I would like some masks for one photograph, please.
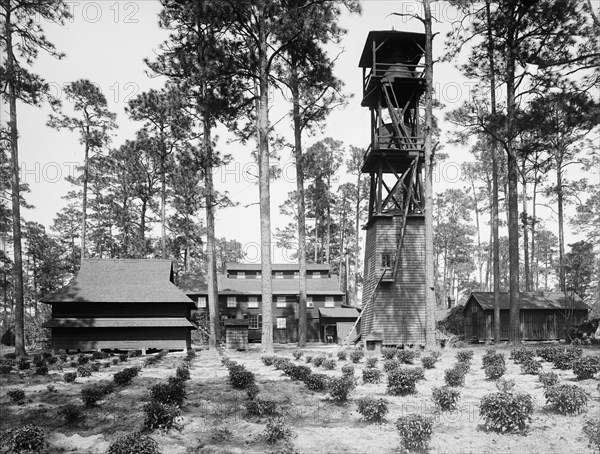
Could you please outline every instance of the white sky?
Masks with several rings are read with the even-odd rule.
[[[131,139],[140,125],[128,119],[124,111],[128,99],[151,88],[160,88],[162,80],[148,78],[143,58],[153,59],[154,51],[168,36],[158,25],[159,2],[151,0],[137,1],[84,1],[68,2],[75,17],[63,27],[44,23],[47,36],[67,57],[59,61],[42,54],[32,69],[51,83],[56,95],[61,95],[61,86],[84,77],[98,84],[107,98],[110,110],[116,112],[119,129],[112,145],[119,146],[127,139]],[[83,151],[76,132],[57,131],[45,126],[50,110],[48,106],[37,108],[19,105],[20,156],[22,181],[30,184],[31,192],[25,196],[36,208],[22,212],[25,218],[50,226],[55,215],[66,202],[61,198],[73,187],[63,180],[83,159]],[[305,138],[306,146],[328,136],[341,140],[346,144],[366,148],[369,141],[369,116],[367,108],[360,107],[362,73],[357,65],[368,31],[390,29],[423,32],[422,24],[417,21],[388,15],[395,12],[417,12],[421,1],[396,1],[370,0],[362,2],[363,12],[361,16],[343,16],[339,24],[348,31],[342,42],[344,52],[339,56],[336,73],[345,83],[345,91],[354,95],[347,107],[332,114],[325,129],[316,137]],[[216,226],[218,236],[237,240],[244,244],[249,261],[257,261],[259,234],[259,205],[244,206],[258,202],[258,188],[251,175],[257,173],[251,154],[251,147],[226,143],[226,131],[221,131],[218,147],[221,151],[232,154],[235,160],[215,174],[216,189],[229,191],[230,198],[240,203],[238,207],[223,209],[217,213]],[[463,79],[451,63],[440,63],[435,66],[434,81],[437,95],[449,110],[458,106],[466,98],[473,83]],[[295,189],[294,168],[288,152],[284,151],[280,161],[285,177],[271,185],[272,231],[288,223],[279,213],[279,206],[286,198],[288,191]],[[446,145],[444,151],[451,156],[438,171],[435,191],[440,192],[449,187],[461,187],[465,184],[457,173],[458,163],[472,158],[467,149]],[[443,39],[451,21],[459,17],[446,2],[433,2],[433,13],[442,22],[434,24],[434,31],[440,32],[435,41],[435,59],[443,54]],[[275,124],[290,107],[279,105],[272,108],[270,121]],[[278,132],[291,138],[287,117],[278,124]],[[276,251],[274,261],[285,261],[285,251]],[[7,106],[2,106],[1,115],[7,117]],[[443,128],[452,128],[443,122]]]

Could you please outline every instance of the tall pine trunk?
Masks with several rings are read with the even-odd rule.
[[[556,181],[557,201],[559,240],[559,287],[560,291],[565,292],[566,288],[565,268],[564,261],[565,250],[564,243],[564,196],[562,182],[562,160],[557,159],[556,164]]]
[[[522,196],[522,214],[523,236],[524,258],[525,291],[531,291],[531,271],[529,257],[529,237],[528,218],[527,195],[527,182],[525,164],[525,159],[523,159],[521,172],[523,193]]]
[[[161,214],[161,257],[163,260],[167,258],[166,249],[166,172],[164,159],[166,159],[164,154],[163,156],[162,166],[161,181],[161,208],[160,206]]]
[[[16,75],[12,39],[12,30],[10,1],[6,0],[6,11],[5,34],[7,54],[7,67],[9,91],[9,127],[11,154],[11,191],[13,238],[13,275],[14,281],[13,285],[15,306],[14,310],[15,330],[15,355],[20,356],[25,356],[24,317],[23,272],[21,235],[20,200],[20,188],[18,154],[18,138],[16,101],[17,97],[15,85]]]
[[[90,132],[88,125],[87,129],[85,142],[84,163],[83,187],[82,206],[81,233],[81,259],[82,263],[86,256],[86,245],[87,217],[87,194],[88,190],[89,168],[89,136]]]
[[[354,305],[357,306],[358,304],[359,270],[360,263],[359,259],[360,255],[360,211],[361,193],[360,189],[361,183],[361,172],[359,169],[357,180],[356,205],[355,233],[356,236],[355,241],[355,268],[354,279],[355,283],[354,294]]]
[[[217,272],[215,248],[215,223],[214,214],[215,204],[213,174],[213,152],[211,140],[211,125],[206,110],[203,114],[203,134],[202,143],[204,154],[204,160],[205,164],[204,169],[205,194],[206,212],[207,236],[207,290],[209,318],[209,349],[216,350],[220,340],[220,318],[218,302],[218,295]],[[206,84],[203,82],[203,90],[206,91]]]
[[[497,345],[500,341],[501,334],[500,301],[500,268],[499,259],[500,255],[499,248],[499,184],[498,180],[499,172],[498,166],[497,145],[496,141],[492,137],[492,205],[491,210],[492,232],[492,256],[493,274],[494,312],[494,340]],[[495,62],[493,48],[493,43],[490,0],[486,0],[487,42],[487,47],[490,70],[490,94],[491,110],[492,116],[496,117],[496,93]]]
[[[257,10],[258,24],[259,93],[257,117],[259,177],[260,211],[261,261],[262,276],[261,281],[263,321],[262,332],[262,352],[267,353],[273,353],[273,327],[271,239],[270,200],[270,175],[268,135],[269,131],[268,110],[269,85],[268,78],[269,73],[268,62],[268,49],[265,12],[261,9]]]
[[[302,159],[302,131],[300,113],[299,92],[296,61],[292,54],[291,73],[291,88],[293,100],[294,150],[296,169],[296,184],[298,215],[298,249],[299,271],[299,293],[298,322],[298,347],[305,347],[307,339],[307,293],[306,270],[306,224],[304,182],[304,173]]]
[[[425,294],[426,314],[425,341],[426,347],[430,349],[436,347],[435,336],[435,319],[436,309],[434,275],[433,222],[433,143],[432,139],[433,129],[433,42],[432,21],[430,0],[423,0],[424,9],[425,43],[425,74],[426,86],[424,98],[425,104],[425,145],[424,170],[425,174],[424,187],[425,243]]]

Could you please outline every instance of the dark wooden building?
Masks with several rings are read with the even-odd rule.
[[[52,318],[44,325],[52,330],[52,346],[53,350],[70,349],[89,351],[107,349],[133,350],[160,349],[188,349],[191,345],[191,330],[196,327],[191,323],[191,312],[195,307],[195,303],[174,285],[172,263],[167,260],[142,260],[85,259],[76,278],[71,284],[43,298],[42,303],[52,304]]]
[[[367,338],[375,338],[384,345],[423,344],[425,340],[425,256],[422,171],[424,160],[424,139],[419,123],[419,99],[426,86],[421,60],[424,52],[425,34],[390,31],[370,31],[359,62],[363,75],[363,96],[361,105],[370,110],[370,143],[365,154],[361,171],[369,175],[370,189],[364,267],[364,279],[360,337],[367,349]]]
[[[522,340],[542,340],[561,339],[565,338],[566,316],[569,316],[569,325],[578,324],[587,318],[588,308],[580,298],[570,299],[562,292],[521,292],[519,296],[520,318],[520,335]],[[494,338],[494,292],[473,292],[468,299],[463,309],[465,336],[466,341],[474,340],[483,341]],[[501,339],[505,340],[509,339],[509,294],[504,292],[500,294],[500,315]]]
[[[248,337],[250,342],[260,342],[262,330],[261,264],[227,263],[226,272],[218,275],[219,312],[223,321],[233,319],[246,319],[248,323]],[[334,342],[338,341],[347,328],[344,323],[354,322],[358,314],[356,308],[348,308],[340,321],[338,314],[320,313],[324,309],[342,308],[344,292],[340,291],[340,283],[337,275],[331,273],[330,266],[326,264],[307,264],[307,341],[326,341],[328,336],[333,336]],[[279,343],[298,342],[298,317],[299,269],[297,264],[272,264],[272,272],[274,341]],[[199,313],[207,313],[207,287],[203,277],[196,275],[185,275],[180,278],[178,285],[185,293],[197,303]]]

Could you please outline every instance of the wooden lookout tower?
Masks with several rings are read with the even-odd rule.
[[[424,138],[419,127],[419,99],[425,89],[424,65],[418,64],[424,54],[425,34],[394,31],[370,31],[359,64],[363,71],[363,96],[361,105],[370,109],[371,141],[364,156],[362,172],[370,175],[370,193],[366,234],[363,303],[360,325],[361,341],[370,350],[369,339],[374,339],[384,345],[423,344],[425,336],[425,255],[422,168],[424,160]]]

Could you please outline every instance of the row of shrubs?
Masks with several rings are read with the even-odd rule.
[[[517,348],[511,350],[510,358],[516,363],[521,365],[522,373],[538,374],[542,367],[540,362],[535,359],[536,356],[541,357],[544,361],[551,362],[556,369],[563,370],[567,370],[572,369],[576,377],[581,380],[592,378],[596,373],[600,372],[600,356],[595,355],[583,356],[583,349],[576,347],[567,347],[547,346],[536,349],[526,348]]]

